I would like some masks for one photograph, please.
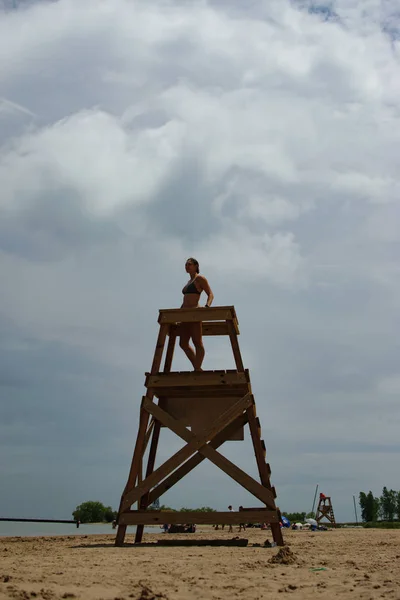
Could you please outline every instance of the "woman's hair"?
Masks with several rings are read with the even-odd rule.
[[[199,265],[198,261],[195,258],[191,257],[189,258],[188,258],[186,262],[190,262],[196,266],[196,272],[199,273]]]

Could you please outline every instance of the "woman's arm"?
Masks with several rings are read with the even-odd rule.
[[[207,299],[206,306],[210,307],[214,299],[214,296],[212,291],[207,280],[204,276],[199,275],[196,279],[196,283],[198,284],[202,291],[204,291],[207,295]]]

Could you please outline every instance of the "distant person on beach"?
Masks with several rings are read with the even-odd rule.
[[[204,290],[207,296],[205,307],[209,308],[211,306],[214,296],[206,278],[199,274],[199,262],[193,257],[186,260],[185,267],[186,271],[191,278],[182,290],[183,296],[183,302],[180,308],[198,308],[201,294]],[[202,338],[202,322],[181,323],[180,328],[180,346],[192,364],[195,371],[201,371],[205,353]],[[190,346],[190,338],[193,341],[194,349]]]
[[[246,526],[245,523],[240,523],[239,526],[239,533],[243,528],[244,532],[246,530]],[[239,508],[239,511],[243,509],[243,508],[241,505]]]
[[[230,522],[229,527],[228,533],[229,532],[233,532],[232,524]],[[229,504],[228,509],[231,512],[233,512],[233,507],[230,505]]]

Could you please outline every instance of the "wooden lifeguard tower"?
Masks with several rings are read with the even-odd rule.
[[[330,496],[325,496],[324,494],[320,494],[319,503],[318,505],[315,519],[319,525],[322,519],[325,518],[330,522],[336,527],[336,523],[332,503]]]
[[[123,546],[127,525],[137,525],[135,544],[142,541],[144,525],[169,523],[180,524],[187,522],[188,513],[147,510],[151,504],[203,461],[207,458],[257,498],[264,505],[257,508],[245,508],[238,512],[190,512],[190,520],[197,524],[239,524],[243,521],[269,523],[274,541],[279,545],[284,545],[280,525],[280,512],[275,503],[276,493],[270,482],[270,468],[266,460],[266,448],[260,434],[261,430],[251,389],[249,371],[244,368],[237,338],[239,330],[234,306],[219,306],[208,308],[182,309],[160,309],[158,321],[160,326],[151,371],[146,374],[145,386],[147,391],[141,402],[138,433],[128,479],[122,495],[117,519],[118,529],[114,545]],[[203,336],[229,335],[236,366],[235,370],[171,372],[175,343],[181,323],[202,321]],[[257,481],[216,450],[227,440],[244,440],[244,428],[248,423],[261,482]],[[155,463],[161,427],[167,427],[187,443],[155,470]],[[162,373],[160,368],[167,337],[169,338]],[[149,444],[147,463],[144,477],[143,472],[144,455]],[[130,509],[137,502],[137,510]]]

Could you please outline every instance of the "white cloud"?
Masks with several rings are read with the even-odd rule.
[[[244,283],[249,280],[270,281],[275,284],[282,285],[301,284],[301,268],[303,263],[298,247],[290,233],[276,233],[272,235],[265,233],[260,235],[252,234],[242,226],[233,224],[227,221],[227,233],[221,232],[208,240],[206,244],[200,244],[198,252],[208,264],[214,262],[223,267],[225,275],[230,274]]]
[[[20,139],[13,150],[5,155],[0,166],[0,174],[3,184],[2,202],[14,210],[22,199],[23,209],[42,192],[46,190],[66,187],[78,193],[89,211],[101,215],[112,213],[115,208],[121,205],[145,202],[155,194],[166,177],[175,157],[179,153],[182,135],[178,123],[171,122],[156,130],[145,130],[129,136],[118,119],[99,110],[78,114]]]
[[[255,196],[250,196],[245,204],[242,205],[238,216],[245,218],[249,216],[255,219],[263,220],[268,225],[282,222],[282,221],[295,219],[299,216],[301,209],[280,196],[265,197]]]

